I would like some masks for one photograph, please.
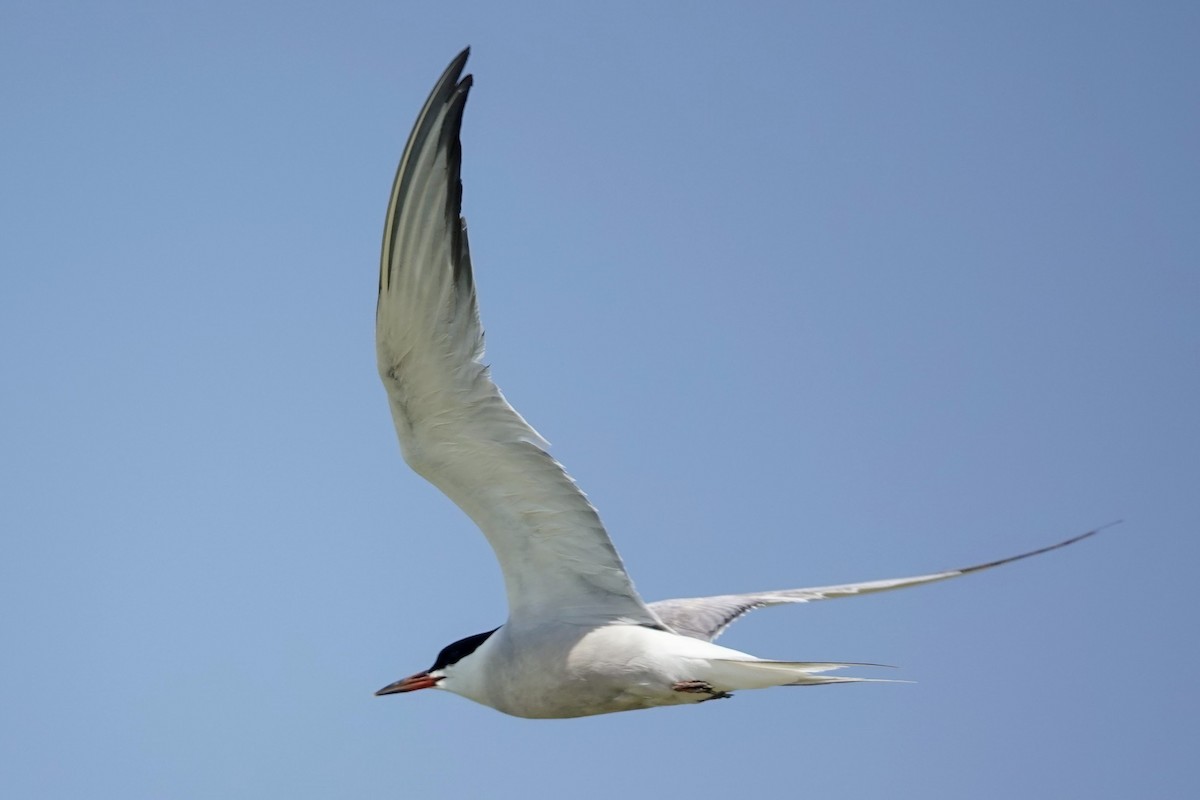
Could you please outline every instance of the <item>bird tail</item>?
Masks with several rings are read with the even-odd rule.
[[[860,682],[905,682],[885,679],[831,676],[824,673],[848,667],[882,667],[887,665],[847,662],[805,662],[725,659],[710,659],[709,664],[712,671],[709,681],[723,690],[766,688],[776,686],[794,686]]]

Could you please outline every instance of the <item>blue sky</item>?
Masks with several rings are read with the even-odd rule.
[[[7,797],[169,798],[818,796],[954,798],[1181,796],[1194,786],[1197,528],[1200,523],[1200,12],[1193,3],[542,3],[85,3],[8,1],[0,12],[0,367],[0,522],[5,550],[0,562],[0,793]],[[721,642],[768,658],[888,662],[913,683],[739,693],[733,701],[569,721],[520,721],[440,692],[376,699],[374,689],[428,665],[443,644],[503,622],[503,589],[489,550],[465,516],[403,465],[373,363],[373,320],[379,237],[391,176],[415,113],[446,62],[469,43],[476,82],[465,120],[465,201],[494,377],[594,500],[648,599],[893,577],[1008,556],[1122,517],[1126,523],[1072,549],[960,581],[876,597],[762,611],[737,624]]]

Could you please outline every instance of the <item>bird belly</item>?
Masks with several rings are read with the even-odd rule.
[[[703,676],[689,674],[700,671],[704,662],[692,659],[664,658],[661,636],[668,641],[680,637],[632,625],[565,631],[562,637],[547,637],[545,628],[538,632],[538,646],[532,646],[513,631],[505,642],[504,667],[491,671],[486,703],[505,713],[526,718],[567,718],[700,702],[709,697],[673,689],[679,681]]]

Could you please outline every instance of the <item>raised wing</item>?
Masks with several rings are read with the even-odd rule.
[[[820,600],[868,594],[936,582],[980,571],[1034,556],[1064,547],[1089,537],[1104,529],[1107,525],[1050,546],[982,564],[925,575],[830,586],[741,594],[667,600],[651,603],[650,607],[668,627],[680,634],[709,641],[715,640],[731,623],[752,610],[773,605],[810,602]]]
[[[483,365],[483,333],[479,317],[465,225],[461,217],[461,121],[473,77],[459,78],[470,51],[463,50],[442,75],[419,114],[399,164],[388,207],[383,240],[377,314],[377,357],[402,451],[408,465],[440,489],[478,524],[494,549],[504,575],[512,622],[523,618],[583,620],[625,619],[642,624],[661,624],[638,596],[594,508],[559,464],[547,453],[548,443],[508,404]]]

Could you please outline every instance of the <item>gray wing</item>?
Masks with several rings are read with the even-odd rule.
[[[767,606],[814,601],[875,593],[936,582],[988,569],[1055,550],[1085,539],[1115,523],[1110,524],[1052,545],[1017,555],[973,566],[913,577],[889,579],[831,586],[692,598],[665,600],[651,603],[650,608],[671,629],[683,635],[709,641],[716,639],[733,622],[750,611]]]
[[[660,624],[637,594],[593,506],[547,450],[549,445],[505,400],[482,361],[483,341],[465,224],[461,217],[461,124],[472,76],[460,77],[469,53],[463,50],[442,75],[419,114],[399,164],[387,210],[381,260],[377,314],[377,357],[401,448],[407,464],[441,490],[477,523],[493,548],[503,572],[512,621],[521,618],[624,619],[643,624]]]

